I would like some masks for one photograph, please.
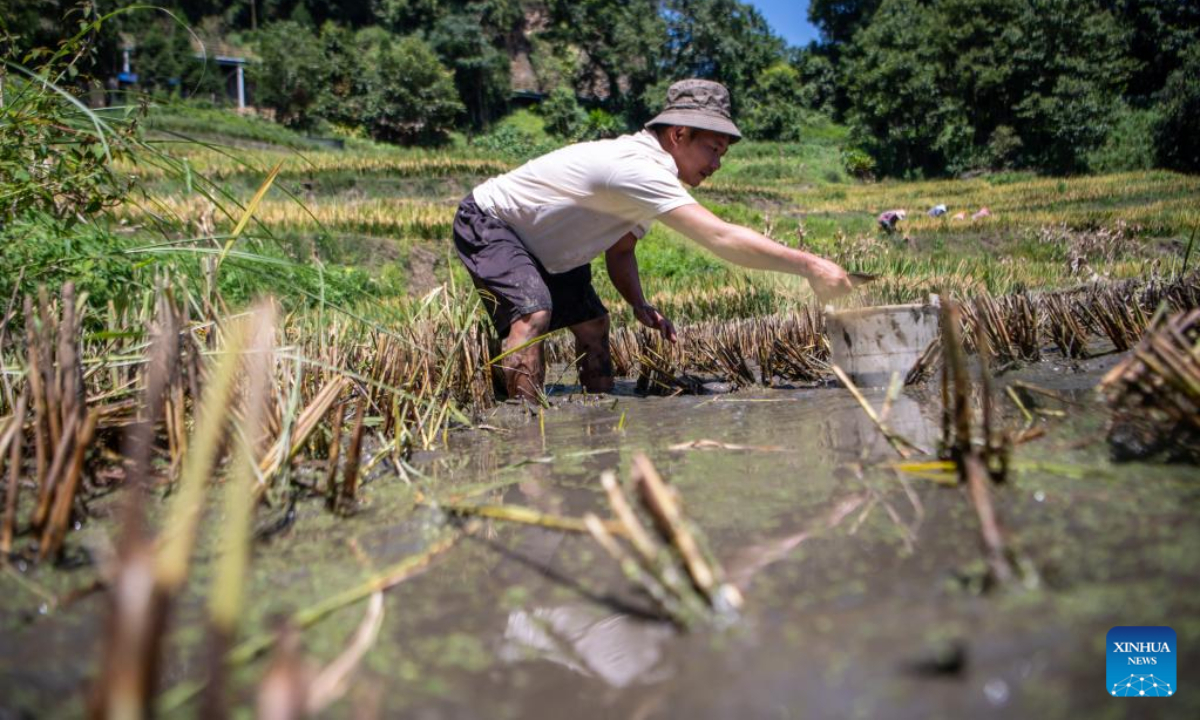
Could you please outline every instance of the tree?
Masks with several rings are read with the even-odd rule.
[[[314,22],[320,26],[332,21],[344,26],[355,28],[361,27],[374,21],[375,17],[371,0],[303,0]],[[246,3],[252,0],[241,0]]]
[[[837,97],[839,90],[836,66],[830,57],[814,45],[807,48],[794,48],[789,50],[790,58],[789,62],[798,72],[801,85],[800,100],[804,107],[831,116],[835,113]]]
[[[328,121],[346,126],[358,126],[361,122],[363,85],[365,70],[362,55],[356,41],[354,32],[348,28],[328,20],[321,28],[320,41],[324,57],[326,73],[316,109],[317,114]]]
[[[761,14],[751,6],[734,0],[670,0],[666,3],[667,39],[664,71],[665,79],[676,80],[688,77],[700,77],[721,81],[731,92],[735,115],[739,110],[739,105],[746,101],[759,76],[770,67],[784,58],[785,44],[773,32]]]
[[[856,32],[869,24],[882,0],[810,0],[808,12],[809,21],[819,29],[825,42],[832,45],[846,45],[852,41]]]
[[[1177,0],[1103,0],[1102,5],[1112,13],[1131,34],[1130,54],[1137,64],[1130,81],[1130,96],[1141,105],[1149,105],[1157,92],[1163,88],[1169,75],[1183,64],[1185,54],[1189,48],[1200,44],[1200,3]]]
[[[739,120],[741,129],[749,138],[763,140],[796,140],[800,138],[801,130],[810,114],[804,103],[804,88],[799,72],[787,63],[779,62],[766,70],[761,76],[744,104]]]
[[[945,168],[947,158],[938,149],[939,136],[945,127],[958,127],[962,121],[943,117],[946,112],[939,90],[942,74],[934,39],[940,30],[935,12],[918,0],[885,0],[870,25],[859,33],[853,46],[847,49],[845,77],[851,106],[848,116],[854,142],[875,157],[881,173],[900,174],[913,171],[939,172]]]
[[[63,18],[67,10],[73,3],[68,0],[43,0],[35,3],[28,0],[0,0],[0,50],[5,57],[19,62],[25,53],[36,47],[50,47],[64,37],[66,22]]]
[[[573,83],[603,99],[610,109],[624,113],[632,119],[648,119],[650,113],[642,98],[647,89],[658,80],[662,65],[663,43],[666,27],[661,0],[549,0],[548,7],[550,27],[545,34],[549,40],[560,47],[573,46],[580,49],[580,65]]]
[[[441,15],[443,10],[443,3],[438,0],[371,0],[371,5],[377,19],[388,29],[394,32],[404,33],[431,26]]]
[[[1086,153],[1100,145],[1108,134],[1134,65],[1128,55],[1129,33],[1093,0],[1022,0],[1017,25],[1024,41],[1015,45],[1012,61],[1015,71],[1008,93],[1016,99],[1016,121],[1014,125],[1024,144],[1023,156],[1027,164],[1057,172],[1071,172],[1087,169],[1083,162]]]
[[[1163,166],[1187,172],[1200,172],[1200,45],[1193,45],[1183,56],[1183,63],[1168,77],[1161,95],[1161,114],[1155,130],[1156,151],[1159,161]]]
[[[880,169],[887,174],[952,172],[1012,162],[1057,172],[1084,170],[1087,153],[1104,142],[1133,65],[1125,55],[1128,35],[1095,0],[883,0],[868,26],[855,35],[854,43],[846,49],[844,69],[853,135],[879,162]]]
[[[452,73],[442,65],[429,44],[415,35],[396,39],[385,35],[371,51],[366,63],[370,71],[367,75],[363,100],[363,120],[371,136],[379,140],[409,144],[436,144],[445,140],[455,120],[463,110],[454,85]]]
[[[317,119],[316,112],[328,73],[321,43],[311,28],[292,21],[279,21],[267,25],[258,35],[258,52],[261,62],[249,66],[255,84],[258,103],[274,110],[278,121],[292,128],[304,130],[312,129]]]
[[[467,119],[473,128],[479,129],[501,115],[506,108],[510,89],[510,63],[507,54],[495,46],[490,38],[499,33],[486,27],[486,7],[475,5],[468,10],[448,14],[439,19],[430,32],[430,42],[444,63],[453,69],[455,86],[466,111]]]
[[[187,31],[168,18],[162,17],[147,25],[137,34],[138,42],[134,59],[139,77],[139,85],[144,89],[166,94],[182,92],[182,77],[192,64],[201,64],[193,58]]]
[[[565,139],[574,140],[580,136],[588,120],[588,116],[580,106],[574,93],[571,89],[565,86],[559,86],[550,92],[547,98],[539,104],[538,111],[544,117],[546,130],[552,134]]]

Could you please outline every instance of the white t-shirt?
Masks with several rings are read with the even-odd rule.
[[[587,263],[631,231],[640,239],[656,217],[676,208],[696,202],[682,185],[674,159],[661,147],[655,135],[645,130],[618,138],[571,145],[535,159],[510,172],[487,181],[473,190],[475,201],[483,211],[510,224],[530,252],[551,273],[561,273]]]

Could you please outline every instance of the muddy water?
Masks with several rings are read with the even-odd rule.
[[[714,397],[638,398],[627,392],[599,401],[559,397],[543,421],[503,408],[487,421],[492,429],[451,434],[449,449],[413,459],[427,486],[440,493],[473,492],[474,501],[514,503],[569,516],[605,507],[596,478],[607,468],[626,475],[634,452],[645,452],[682,493],[686,506],[749,601],[743,621],[731,629],[680,634],[661,621],[587,538],[488,521],[421,575],[388,593],[383,630],[349,694],[330,714],[372,713],[420,718],[891,717],[961,717],[1200,716],[1200,695],[1187,685],[1200,661],[1200,477],[1193,467],[1110,463],[1102,438],[1103,418],[1090,392],[1104,363],[1079,371],[1045,365],[1010,376],[1062,391],[1072,402],[1032,398],[1047,436],[1020,448],[1018,468],[994,500],[1016,543],[1040,573],[1041,588],[979,591],[982,566],[976,519],[961,489],[901,475],[882,466],[894,457],[847,392],[835,389],[769,390]],[[270,617],[312,604],[362,580],[365,561],[382,568],[420,550],[442,531],[434,513],[410,511],[413,492],[395,476],[377,473],[364,489],[362,511],[352,520],[333,519],[315,501],[302,503],[293,529],[256,549],[246,628],[266,627]],[[102,609],[98,596],[30,619],[38,597],[7,579],[0,607],[0,717],[77,715]],[[1114,625],[1169,625],[1178,632],[1180,695],[1162,700],[1117,700],[1105,693],[1105,633]],[[167,685],[194,675],[207,562],[202,559],[171,639]],[[345,645],[362,612],[361,604],[342,611],[304,634],[308,654],[326,663]],[[920,445],[932,445],[938,433],[934,404],[908,396],[893,409],[893,426]],[[27,578],[58,591],[83,582],[90,571],[50,572],[38,569]],[[749,449],[672,450],[671,446],[705,438]],[[245,698],[263,671],[261,662],[236,676]]]

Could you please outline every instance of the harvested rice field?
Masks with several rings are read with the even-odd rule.
[[[518,161],[477,151],[412,152],[374,146],[297,151],[228,139],[220,147],[155,137],[119,162],[136,187],[113,211],[136,302],[94,301],[104,290],[86,277],[13,299],[0,339],[0,472],[5,489],[0,539],[0,718],[101,715],[240,716],[281,708],[336,717],[1026,717],[1133,716],[1141,707],[1114,704],[1107,633],[1115,626],[1168,626],[1175,632],[1171,660],[1184,674],[1200,660],[1197,459],[1200,455],[1200,301],[1193,252],[1200,180],[1163,171],[1063,179],[1007,173],[961,181],[857,183],[836,169],[834,145],[746,143],[732,150],[717,181],[696,196],[719,215],[877,278],[840,304],[841,309],[927,302],[935,294],[937,335],[885,388],[857,384],[832,348],[826,314],[801,280],[734,269],[660,226],[637,247],[647,297],[680,326],[676,345],[638,327],[597,265],[597,288],[612,312],[616,390],[601,396],[582,392],[568,336],[545,337],[549,381],[540,403],[524,405],[497,396],[495,377],[505,361],[449,240],[454,207],[476,183]],[[1186,688],[1161,715],[1194,718],[1200,705]],[[906,207],[909,219],[885,233],[875,216]]]

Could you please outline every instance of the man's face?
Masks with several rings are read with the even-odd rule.
[[[722,157],[728,149],[730,139],[727,135],[711,131],[691,128],[671,128],[666,149],[676,161],[680,179],[690,186],[696,187],[720,168]]]

